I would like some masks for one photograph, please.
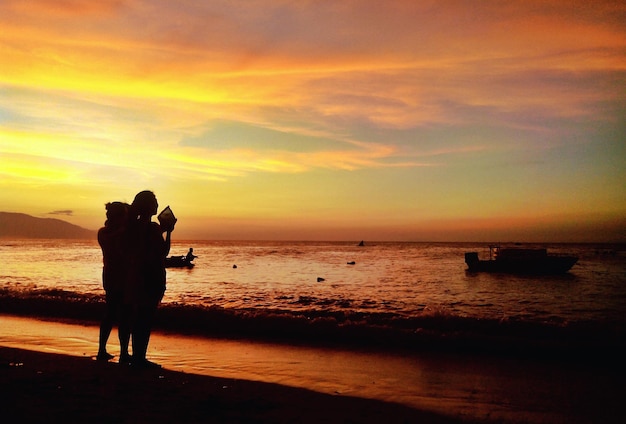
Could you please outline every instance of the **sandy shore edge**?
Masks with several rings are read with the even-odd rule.
[[[130,423],[155,422],[284,423],[288,422],[311,423],[405,423],[409,422],[444,423],[469,422],[458,418],[447,417],[391,403],[346,396],[336,396],[269,383],[211,377],[166,370],[139,370],[113,363],[101,363],[89,358],[38,352],[0,346],[0,383],[3,392],[0,403],[4,416],[20,418],[20,422],[104,422]]]
[[[21,422],[327,422],[335,423],[406,422],[590,423],[594,422],[623,423],[626,416],[623,400],[626,392],[622,382],[625,375],[623,361],[572,361],[565,357],[541,361],[481,356],[402,353],[360,352],[349,349],[308,348],[299,346],[241,341],[190,338],[174,334],[155,334],[151,359],[166,365],[164,370],[137,370],[111,363],[99,363],[92,359],[97,349],[97,327],[21,318],[0,315],[2,333],[0,337],[0,406],[9,416],[19,417]]]

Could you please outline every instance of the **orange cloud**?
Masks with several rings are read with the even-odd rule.
[[[154,184],[183,204],[190,204],[189,195],[223,199],[223,215],[298,214],[293,202],[314,217],[325,203],[335,205],[332,214],[345,223],[356,213],[372,225],[387,217],[398,218],[399,228],[410,228],[413,221],[436,218],[461,219],[464,214],[487,218],[529,209],[544,215],[568,208],[582,214],[592,208],[626,210],[623,195],[622,113],[626,38],[623,23],[625,6],[613,1],[530,1],[526,2],[396,1],[285,2],[268,0],[251,2],[138,0],[93,2],[72,0],[9,1],[0,3],[0,119],[0,154],[12,161],[4,168],[5,184],[56,187],[45,196],[63,196],[69,186],[75,199],[103,195],[107,200],[127,181],[143,186]],[[228,122],[240,132],[213,132],[203,139],[216,122]],[[2,200],[36,204],[14,189]],[[203,143],[184,144],[195,137]],[[235,136],[244,136],[249,143],[239,142]]]

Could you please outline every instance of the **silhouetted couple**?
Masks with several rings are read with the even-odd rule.
[[[106,351],[106,345],[114,323],[118,321],[118,330],[120,345],[120,362],[139,367],[159,367],[146,359],[146,355],[155,312],[164,294],[166,287],[165,259],[169,253],[172,233],[177,219],[164,220],[161,224],[150,221],[158,210],[158,202],[152,191],[142,191],[136,195],[132,205],[120,202],[113,202],[106,205],[107,215],[105,226],[98,231],[98,240],[103,252],[103,285],[106,295],[106,311],[100,327],[99,349],[97,359],[108,360],[114,357]],[[132,358],[129,353],[129,345],[132,336]],[[162,233],[166,233],[165,240]]]

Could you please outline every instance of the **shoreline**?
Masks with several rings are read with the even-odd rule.
[[[561,361],[565,359],[585,363],[599,361],[619,362],[626,353],[626,321],[552,323],[510,320],[480,319],[435,314],[415,317],[408,317],[362,312],[285,311],[270,309],[228,309],[216,306],[211,307],[165,303],[160,305],[155,318],[155,330],[190,336],[249,340],[326,347],[346,347],[360,349],[406,350],[414,352],[459,353],[528,359],[554,360]],[[87,295],[61,290],[36,290],[26,291],[0,289],[0,312],[17,316],[98,325],[104,311],[104,301],[102,295]]]
[[[181,415],[179,422],[211,422],[210,414],[202,417],[195,415],[208,402],[222,414],[217,422],[404,422],[456,422],[549,423],[622,422],[626,415],[622,406],[624,368],[611,368],[602,362],[582,367],[578,363],[514,359],[491,356],[468,356],[463,354],[368,352],[345,348],[309,347],[248,341],[188,337],[170,333],[155,332],[148,357],[163,365],[164,369],[138,377],[114,362],[102,364],[91,359],[97,349],[97,327],[0,315],[0,366],[2,370],[2,387],[10,388],[7,406],[14,410],[26,406],[33,398],[25,388],[34,385],[34,393],[63,403],[78,418],[99,421],[94,408],[87,411],[75,402],[74,396],[89,404],[84,396],[105,397],[100,402],[121,403],[131,407],[123,388],[129,384],[157,399],[171,393],[165,404],[175,404],[197,411]],[[56,386],[77,388],[58,401]],[[237,383],[238,398],[228,391],[219,390],[220,385],[234,387]],[[110,352],[117,355],[115,330],[109,342]],[[227,408],[238,401],[237,413],[248,414],[243,417]],[[396,421],[384,418],[385,414],[400,418]],[[31,358],[32,366],[20,358]],[[337,414],[331,413],[334,407],[342,410]],[[153,420],[147,415],[137,421]],[[41,370],[47,378],[36,377]],[[165,378],[167,389],[159,386]],[[365,413],[350,411],[357,407]],[[173,411],[159,411],[167,416]],[[9,366],[21,362],[25,366]],[[60,358],[50,353],[64,354]],[[194,379],[193,386],[185,382]]]

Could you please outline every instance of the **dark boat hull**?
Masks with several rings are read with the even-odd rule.
[[[165,264],[166,268],[193,268],[195,264],[189,261],[183,256],[173,256],[165,259]]]
[[[524,274],[546,275],[555,274],[562,274],[568,272],[574,265],[577,262],[578,258],[574,256],[554,256],[550,255],[539,258],[492,259],[490,260],[479,260],[476,253],[472,252],[466,254],[466,263],[470,272],[484,272],[501,273]]]

